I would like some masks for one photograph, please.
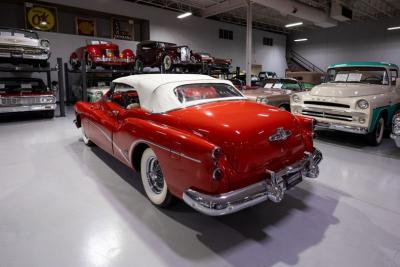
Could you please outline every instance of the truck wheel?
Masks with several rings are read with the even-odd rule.
[[[290,112],[290,105],[286,104],[281,104],[283,105],[279,106],[279,109]]]
[[[383,138],[385,126],[385,122],[382,116],[381,115],[378,119],[376,124],[372,132],[367,135],[368,143],[373,146],[377,146],[381,144]]]
[[[155,205],[159,207],[167,207],[170,203],[172,199],[172,195],[170,194],[165,180],[162,172],[160,164],[157,157],[154,152],[151,148],[147,148],[142,154],[141,163],[140,169],[142,182],[147,196],[151,202]]]

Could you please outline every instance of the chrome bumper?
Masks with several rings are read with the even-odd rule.
[[[335,123],[317,122],[315,126],[315,130],[324,129],[332,130],[336,130],[346,132],[358,134],[368,134],[368,132],[369,132],[367,127],[363,127],[353,126],[343,124]]]
[[[0,105],[0,113],[6,113],[25,112],[42,111],[51,110],[55,110],[57,105],[55,104],[42,104],[40,105],[29,105],[13,106],[1,107]]]
[[[10,53],[0,53],[0,58],[9,58],[17,60],[48,60],[50,56],[50,54],[22,54],[19,56],[14,56]]]
[[[306,153],[303,159],[277,172],[266,170],[266,172],[269,176],[267,179],[243,188],[218,195],[209,195],[190,189],[186,190],[183,194],[183,201],[196,210],[204,214],[211,216],[219,216],[233,213],[251,206],[253,206],[267,200],[270,200],[274,202],[280,202],[283,198],[285,191],[287,190],[286,185],[289,180],[297,175],[308,178],[317,178],[319,174],[319,168],[318,166],[322,159],[322,154],[317,148],[311,153]]]
[[[390,137],[395,141],[396,145],[396,146],[400,148],[400,137],[399,135],[391,134]]]

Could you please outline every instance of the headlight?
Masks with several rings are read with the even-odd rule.
[[[292,98],[293,102],[297,103],[301,101],[301,99],[299,95],[295,94],[292,96]]]
[[[357,102],[357,106],[361,109],[367,109],[369,106],[369,104],[367,100],[363,99],[362,99]]]
[[[55,102],[55,98],[51,96],[47,96],[49,97],[41,97],[40,100],[41,103],[51,103]]]
[[[393,121],[393,134],[398,135],[400,135],[400,113],[398,113],[394,116]]]
[[[40,41],[40,45],[44,47],[48,47],[47,48],[50,46],[50,42],[47,40],[44,39]]]
[[[257,97],[256,100],[257,103],[267,104],[268,103],[268,99],[265,97]]]

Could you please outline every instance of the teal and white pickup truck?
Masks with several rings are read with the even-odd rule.
[[[291,109],[292,113],[314,118],[316,121],[316,129],[327,129],[336,130],[366,135],[368,140],[371,145],[379,145],[382,141],[385,128],[391,128],[394,114],[400,109],[400,79],[398,79],[398,73],[399,69],[397,65],[391,63],[381,62],[351,62],[349,63],[330,65],[328,68],[325,82],[314,87],[311,91],[292,95],[291,100]]]

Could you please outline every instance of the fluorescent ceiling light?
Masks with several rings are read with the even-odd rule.
[[[396,30],[400,29],[400,26],[395,26],[397,27],[390,27],[386,29],[388,30]]]
[[[308,39],[306,38],[302,38],[300,39],[295,39],[294,42],[301,42],[308,41]]]
[[[295,22],[297,23],[293,23],[285,25],[286,28],[294,27],[298,26],[303,25],[303,22]]]
[[[179,19],[185,18],[192,15],[192,13],[191,12],[187,12],[182,14],[181,14],[176,17]]]

